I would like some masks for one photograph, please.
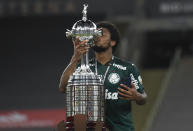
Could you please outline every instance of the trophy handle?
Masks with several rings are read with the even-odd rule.
[[[67,29],[66,32],[66,37],[68,38],[72,37],[73,34],[71,30]]]

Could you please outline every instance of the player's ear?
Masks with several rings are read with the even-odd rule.
[[[116,45],[116,41],[112,41],[111,39],[111,43],[110,43],[112,47]]]

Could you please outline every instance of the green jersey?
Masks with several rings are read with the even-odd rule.
[[[131,101],[125,100],[120,99],[118,93],[118,89],[120,86],[120,84],[124,84],[130,87],[131,87],[131,82],[133,82],[138,92],[143,93],[144,89],[142,84],[142,80],[140,75],[139,74],[138,70],[134,64],[124,61],[118,58],[113,56],[112,60],[108,62],[104,65],[101,64],[94,59],[92,59],[89,63],[90,67],[93,72],[97,72],[100,76],[101,75],[105,76],[104,87],[105,85],[105,100],[106,98],[105,105],[105,114],[106,124],[110,131],[134,131],[134,127],[132,119],[131,106]]]

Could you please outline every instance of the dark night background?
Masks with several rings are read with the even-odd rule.
[[[114,23],[120,30],[122,40],[115,54],[115,55],[137,64],[140,70],[148,96],[148,103],[143,107],[136,107],[134,104],[134,120],[136,124],[136,131],[180,131],[183,129],[189,131],[193,129],[191,122],[193,121],[193,115],[192,111],[193,107],[191,100],[192,100],[193,56],[193,2],[190,0],[149,0],[142,1],[138,0],[131,0],[127,1],[123,0],[116,1],[108,0],[79,0],[10,0],[0,0],[0,130],[5,131],[52,131],[54,127],[36,128],[2,128],[1,121],[4,117],[1,112],[6,111],[45,109],[61,109],[65,111],[65,95],[60,93],[58,89],[61,74],[70,61],[73,51],[73,46],[71,40],[66,38],[65,33],[66,29],[71,29],[73,24],[82,18],[81,12],[83,3],[89,3],[88,14],[88,18],[95,22],[106,20]]]

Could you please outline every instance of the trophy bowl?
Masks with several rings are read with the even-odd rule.
[[[72,30],[68,30],[68,28],[66,32],[66,37],[68,38],[72,37],[72,39],[76,39],[76,37],[80,37],[79,38],[80,41],[87,40],[88,40],[88,43],[87,43],[90,47],[94,46],[94,42],[98,36],[102,36],[102,29],[97,29],[97,27],[95,23],[90,20],[87,20],[87,9],[88,5],[84,5],[83,16],[82,20],[77,21],[74,25],[73,24]]]

